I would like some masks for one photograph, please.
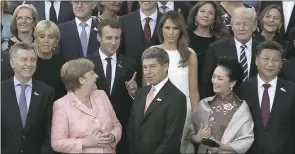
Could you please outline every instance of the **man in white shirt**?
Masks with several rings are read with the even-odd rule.
[[[72,6],[75,16],[73,20],[63,23],[59,25],[60,33],[60,38],[58,46],[57,51],[62,58],[66,61],[82,57],[85,57],[90,54],[96,51],[99,47],[99,43],[97,39],[97,31],[98,21],[92,18],[92,11],[95,7],[96,2],[90,1],[72,1]]]
[[[176,88],[168,78],[168,74],[169,56],[165,50],[157,47],[153,47],[145,50],[142,56],[142,64],[144,76],[150,85],[137,90],[135,94],[129,122],[128,132],[128,136],[130,149],[130,153],[180,153],[180,146],[183,128],[186,116],[186,97],[180,90]]]
[[[295,141],[294,137],[295,131],[294,127],[295,123],[295,84],[291,82],[278,77],[278,74],[282,66],[282,59],[283,47],[278,43],[274,41],[264,41],[257,48],[256,58],[255,62],[258,69],[258,75],[250,79],[242,84],[239,89],[239,95],[248,103],[254,122],[254,136],[255,140],[248,152],[249,154],[264,153],[295,153]]]
[[[241,7],[242,8],[235,9],[232,15],[231,22],[232,28],[234,35],[234,37],[226,40],[222,40],[214,42],[209,46],[208,50],[205,54],[205,62],[204,66],[205,66],[204,70],[203,75],[202,81],[203,87],[209,87],[207,88],[200,89],[201,98],[209,97],[214,95],[212,87],[212,83],[211,80],[213,71],[216,67],[218,58],[224,56],[232,57],[237,58],[243,68],[244,74],[242,81],[246,81],[251,77],[257,75],[257,69],[254,62],[255,58],[256,48],[260,42],[252,39],[252,35],[256,27],[256,13],[253,9]]]
[[[50,20],[58,24],[66,22],[72,20],[75,16],[73,12],[72,6],[70,1],[52,0],[54,1],[46,0],[44,1],[25,1],[26,4],[30,4],[34,5],[38,12],[39,18],[39,20]]]

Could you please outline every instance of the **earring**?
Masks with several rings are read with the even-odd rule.
[[[233,89],[233,87],[231,87],[231,92]]]
[[[212,31],[214,28],[212,23],[210,27]]]

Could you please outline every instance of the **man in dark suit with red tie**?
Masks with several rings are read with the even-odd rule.
[[[239,89],[239,94],[243,100],[244,98],[249,106],[254,122],[254,137],[255,139],[251,147],[247,153],[250,154],[261,154],[278,153],[282,154],[295,152],[295,111],[295,84],[289,81],[283,79],[277,76],[282,65],[282,57],[283,47],[275,41],[265,41],[258,46],[255,63],[258,69],[258,75],[250,79],[242,84]]]
[[[130,154],[137,153],[180,153],[180,146],[183,128],[186,116],[186,96],[169,80],[168,75],[169,57],[167,53],[163,48],[153,47],[145,50],[142,56],[142,64],[144,76],[150,85],[137,90],[131,90],[128,88],[134,98],[133,105],[129,122],[128,135],[130,150]]]
[[[33,46],[22,42],[18,42],[10,49],[10,64],[15,73],[13,78],[1,82],[1,152],[4,153],[36,154],[45,153],[51,153],[53,152],[50,145],[51,115],[54,96],[54,89],[47,85],[31,78],[36,69],[37,55]]]
[[[144,50],[149,47],[155,45],[159,45],[159,40],[157,34],[157,26],[160,19],[162,15],[157,9],[157,1],[139,1],[140,8],[138,11],[132,12],[120,18],[121,25],[122,31],[122,35],[120,45],[119,52],[126,56],[136,60],[137,82],[140,87],[142,84],[142,79],[141,56]]]

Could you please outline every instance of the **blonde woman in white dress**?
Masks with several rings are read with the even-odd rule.
[[[191,121],[191,115],[193,110],[199,102],[198,78],[197,65],[197,59],[195,51],[187,47],[189,43],[189,38],[186,30],[185,21],[181,14],[176,11],[169,11],[163,15],[159,23],[158,28],[158,33],[159,39],[161,44],[157,46],[166,50],[169,56],[170,61],[168,71],[168,76],[172,83],[187,96],[187,115],[183,131],[180,153],[194,153],[194,147],[190,142],[187,135]]]

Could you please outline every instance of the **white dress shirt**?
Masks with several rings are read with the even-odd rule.
[[[46,20],[49,20],[51,3],[50,0],[46,0],[45,3],[45,16]],[[55,0],[54,2],[54,6],[57,18],[58,20],[60,8],[60,2],[61,4],[60,0]]]
[[[32,79],[31,79],[25,84],[29,85],[27,86],[25,92],[27,107],[27,112],[28,112],[30,105],[32,90]],[[17,80],[15,76],[14,77],[14,84],[16,96],[18,104],[19,106],[19,101],[22,89],[20,84],[21,84],[21,82]]]
[[[87,25],[85,28],[87,35],[88,41],[89,43],[89,38],[90,34],[92,21],[92,17],[91,17],[86,21]],[[80,37],[82,30],[82,26],[79,24],[83,21],[81,21],[76,17],[75,16],[75,20],[77,27],[79,35]]]
[[[112,90],[115,77],[116,68],[117,62],[117,58],[116,53],[112,55],[111,58],[112,58],[111,60],[112,72],[111,85],[110,94]],[[101,58],[102,63],[104,71],[105,78],[106,76],[106,70],[108,62],[106,62],[108,61],[105,59],[109,57],[105,55],[101,50],[100,48],[99,50],[99,54]]]
[[[286,32],[287,31],[288,25],[291,17],[295,2],[293,1],[284,1],[281,3],[283,3],[283,7],[284,21],[284,25],[285,23],[284,27]]]
[[[171,10],[174,10],[174,1],[170,1],[168,2],[167,2],[165,6],[167,7],[165,12],[167,12]],[[157,1],[158,4],[159,12],[163,13],[164,11],[162,7],[163,6],[162,3],[158,2]]]
[[[275,94],[277,83],[278,78],[277,77],[275,78],[267,84],[271,84],[269,85],[272,85],[268,88],[268,92],[270,101],[270,111],[272,110],[273,102],[274,102]],[[257,78],[258,84],[258,88],[259,104],[261,108],[263,93],[264,93],[264,89],[263,84],[266,84],[260,77],[258,73]]]
[[[153,86],[155,89],[156,90],[152,93],[155,95],[153,95],[155,98],[158,93],[162,88],[168,80],[168,75],[166,78],[156,85],[154,86],[153,84]]]
[[[252,54],[252,37],[245,45],[247,46],[245,50],[246,55],[247,59],[248,69],[248,75],[249,77],[250,73]],[[234,39],[235,41],[236,49],[239,63],[241,61],[240,56],[242,50],[241,46],[244,45],[238,41],[239,40]]]
[[[158,13],[157,8],[156,11],[150,16],[146,16],[140,9],[140,14],[141,22],[143,30],[144,30],[144,28],[146,21],[146,17],[150,17],[151,19],[149,23],[151,31],[151,38],[152,38],[156,25],[157,17]]]

